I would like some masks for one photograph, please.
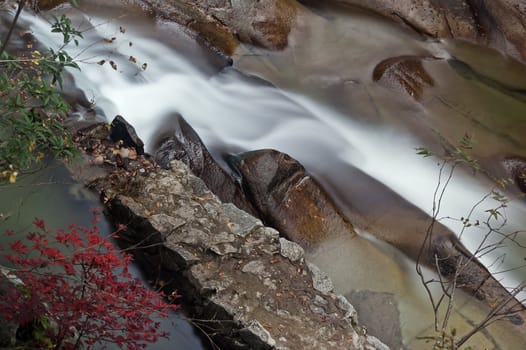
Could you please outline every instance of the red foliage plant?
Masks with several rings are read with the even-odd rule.
[[[14,267],[2,270],[11,281],[17,281],[9,288],[3,288],[0,304],[0,315],[22,326],[38,321],[42,334],[32,341],[41,342],[40,346],[58,349],[90,349],[103,347],[106,342],[115,343],[120,349],[138,349],[145,348],[147,343],[156,341],[167,334],[159,330],[160,323],[154,320],[154,316],[165,317],[172,310],[177,309],[176,305],[165,302],[160,294],[150,290],[128,272],[131,256],[118,250],[109,239],[100,235],[97,225],[100,218],[96,213],[91,229],[71,225],[65,230],[61,229],[54,231],[47,230],[43,220],[35,219],[34,223],[36,230],[28,234],[24,240],[17,240],[9,244],[10,252],[3,255]]]

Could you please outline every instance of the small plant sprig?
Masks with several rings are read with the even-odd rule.
[[[479,163],[470,154],[473,148],[474,140],[472,136],[465,134],[456,146],[451,146],[442,136],[438,135],[445,150],[445,154],[440,156],[438,181],[434,191],[431,221],[427,229],[425,239],[420,251],[416,264],[416,269],[429,299],[434,312],[435,335],[417,338],[432,344],[432,350],[459,350],[473,336],[494,322],[506,318],[512,319],[519,312],[523,309],[524,300],[518,300],[518,295],[526,289],[526,281],[522,281],[501,300],[497,300],[490,306],[490,310],[484,318],[463,335],[458,335],[455,329],[450,331],[450,320],[457,288],[461,287],[462,282],[460,276],[467,271],[474,260],[480,258],[505,245],[505,242],[511,242],[523,248],[525,247],[517,240],[517,236],[525,231],[506,232],[507,219],[505,213],[510,200],[496,188],[503,188],[506,182],[497,179],[480,167]],[[435,224],[445,219],[457,221],[462,224],[462,228],[458,234],[459,241],[468,229],[477,228],[482,235],[478,243],[470,257],[463,257],[454,261],[453,271],[449,271],[448,275],[443,275],[440,263],[452,257],[440,257],[435,253],[435,268],[438,278],[425,276],[422,267],[424,257],[434,238]],[[453,177],[455,169],[460,166],[464,166],[474,174],[483,173],[495,182],[495,187],[474,204],[467,215],[459,218],[439,216],[446,191]],[[474,213],[486,200],[492,200],[496,203],[494,207],[484,211],[486,215],[485,219],[473,219]],[[418,155],[426,157],[436,156],[426,148],[420,147],[415,149]],[[440,288],[439,292],[435,294],[430,286],[437,283]]]

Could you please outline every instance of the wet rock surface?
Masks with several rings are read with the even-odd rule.
[[[176,290],[186,298],[186,304],[192,305],[188,311],[197,324],[206,331],[222,349],[388,349],[379,340],[356,329],[356,310],[345,298],[334,293],[331,282],[324,273],[304,260],[302,247],[279,236],[279,232],[263,225],[261,221],[229,203],[222,203],[206,186],[203,181],[195,176],[183,162],[177,160],[171,161],[169,170],[155,167],[145,154],[125,162],[116,162],[121,156],[114,151],[120,146],[111,141],[107,124],[100,123],[80,131],[75,139],[80,148],[88,152],[85,167],[103,170],[90,177],[84,176],[84,180],[100,191],[111,219],[120,229],[120,244],[138,247],[137,259],[149,273],[151,279],[162,278],[164,287],[168,292]],[[93,172],[76,168],[75,174],[85,175]],[[92,160],[101,155],[103,162],[94,164]]]
[[[450,1],[436,0],[417,0],[401,1],[379,0],[333,0],[333,1],[367,9],[399,22],[428,37],[466,39],[479,44],[489,46],[522,60],[526,60],[526,5],[522,0],[454,0]],[[306,12],[302,4],[314,3],[318,0],[248,0],[238,1],[216,0],[118,0],[124,6],[131,4],[140,6],[157,17],[182,24],[190,29],[207,42],[227,55],[232,55],[239,43],[247,43],[270,49],[284,49],[288,44],[288,36],[295,24],[298,14]],[[47,10],[65,2],[65,0],[39,0],[36,8]]]
[[[165,127],[172,131],[166,135],[159,135],[158,147],[154,157],[158,165],[164,168],[170,167],[170,162],[174,160],[180,160],[186,164],[196,176],[202,179],[209,188],[214,189],[214,193],[225,203],[232,203],[247,212],[254,214],[255,210],[252,205],[247,199],[241,188],[240,184],[235,181],[233,177],[220,167],[210,154],[197,134],[190,125],[186,122],[182,116],[176,115]]]
[[[316,247],[314,243],[329,239],[333,235],[357,235],[346,216],[339,212],[335,205],[318,183],[309,176],[298,162],[287,155],[274,150],[260,150],[237,155],[236,165],[242,177],[243,185],[254,205],[260,212],[264,220],[307,249]],[[521,332],[526,332],[526,328],[522,327],[526,313],[524,307],[488,271],[463,245],[455,235],[446,228],[437,224],[434,228],[432,236],[427,239],[427,227],[422,230],[402,232],[398,237],[379,235],[378,238],[391,243],[415,261],[419,260],[422,264],[439,271],[442,276],[449,279],[455,278],[458,287],[492,307],[499,302],[504,302],[504,309],[513,316],[509,318],[513,324],[521,326]],[[324,275],[312,270],[316,277],[313,283],[315,289],[323,293],[332,288]],[[377,233],[373,230],[369,230],[373,236]],[[399,217],[394,225],[398,225]],[[423,252],[420,257],[421,248]]]
[[[264,220],[284,234],[287,238],[299,243],[307,249],[316,243],[337,235],[355,235],[352,225],[339,211],[333,202],[317,182],[308,174],[300,163],[283,153],[273,150],[262,150],[240,154],[231,160],[242,176],[242,183],[247,195]]]
[[[286,154],[275,150],[260,150],[243,153],[232,157],[228,160],[241,176],[242,184],[248,198],[264,222],[278,229],[283,235],[311,251],[316,249],[317,244],[340,235],[357,236],[347,216],[340,212],[333,201],[319,184],[308,174],[300,163]],[[417,230],[413,220],[407,229],[403,229],[400,218],[420,212],[403,209],[400,215],[396,216],[391,224],[397,226],[398,230],[386,232],[370,230],[371,234],[403,251],[408,257],[416,261],[424,244],[424,254],[420,259],[421,263],[433,269],[437,268],[436,262],[438,257],[440,273],[448,279],[456,276],[459,287],[491,306],[497,301],[510,300],[504,308],[520,312],[511,319],[514,324],[522,325],[525,313],[522,306],[510,299],[510,294],[464,246],[452,232],[437,222],[435,226],[432,239],[426,240],[426,232],[429,221],[428,216],[421,212],[423,227]],[[310,270],[313,275],[313,287],[321,293],[329,293],[333,288],[330,279],[322,272],[313,266]],[[301,255],[301,252],[295,253],[287,252],[286,256]],[[212,191],[222,191],[216,186],[211,186]],[[376,206],[390,206],[394,203],[383,203]],[[192,152],[197,153],[206,151],[193,148]],[[457,267],[461,262],[464,266],[457,273]],[[195,133],[190,126],[184,132]],[[195,147],[205,147],[201,142]],[[385,208],[380,215],[385,216]],[[206,166],[201,172],[206,173]],[[396,203],[397,207],[404,203]]]
[[[272,49],[283,49],[287,44],[288,38],[296,13],[302,6],[294,0],[255,0],[233,1],[187,0],[183,1],[167,0],[163,1],[149,0],[144,0],[157,15],[168,20],[172,20],[185,25],[196,32],[207,41],[227,54],[231,54],[240,42],[253,44]]]
[[[418,101],[422,100],[425,88],[430,87],[434,85],[434,80],[426,70],[422,64],[424,60],[434,58],[429,58],[413,56],[401,56],[386,59],[379,63],[375,68],[373,72],[373,81],[377,82],[382,85],[388,88],[403,92]]]
[[[442,38],[458,38],[465,39],[500,50],[522,60],[526,60],[526,3],[521,0],[481,0],[477,1],[463,0],[444,1],[440,0],[414,0],[404,1],[374,0],[370,1],[360,0],[335,0],[339,2],[362,7],[373,11],[400,22],[420,33],[428,36]]]
[[[508,157],[502,162],[506,170],[508,177],[512,179],[517,186],[522,192],[522,193],[526,194],[526,158],[522,157]]]
[[[361,323],[367,325],[367,333],[379,337],[388,345],[393,349],[403,349],[404,346],[401,340],[402,338],[398,306],[395,298],[393,294],[368,291],[357,291],[345,296],[356,306],[356,311],[360,316]]]

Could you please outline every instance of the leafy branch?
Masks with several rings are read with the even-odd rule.
[[[459,218],[440,217],[441,207],[443,203],[446,191],[450,184],[456,169],[461,166],[471,170],[474,175],[481,172],[496,180],[483,170],[475,159],[471,157],[470,152],[473,148],[474,142],[473,138],[467,134],[462,137],[457,146],[448,147],[439,164],[438,180],[434,191],[431,222],[427,228],[424,241],[420,249],[416,264],[416,270],[434,311],[434,327],[438,335],[431,337],[425,337],[426,340],[434,339],[433,349],[457,349],[466,343],[472,336],[491,324],[504,318],[512,318],[519,312],[523,311],[522,301],[517,299],[518,294],[526,289],[526,282],[521,283],[491,306],[491,309],[485,318],[464,335],[458,336],[454,330],[450,334],[448,330],[455,301],[455,294],[458,288],[464,288],[470,290],[474,293],[484,293],[478,289],[490,279],[494,280],[490,274],[480,282],[466,282],[464,277],[473,273],[473,266],[479,265],[478,259],[493,252],[498,249],[504,247],[507,242],[512,242],[520,247],[524,247],[517,239],[518,235],[526,231],[506,232],[507,220],[505,211],[510,200],[495,188],[485,195],[473,205],[467,215]],[[462,224],[462,228],[458,235],[460,240],[468,229],[476,228],[483,233],[480,241],[472,254],[461,254],[446,250],[442,252],[436,248],[437,241],[434,235],[437,223],[445,219],[456,220]],[[498,203],[494,207],[484,211],[486,219],[473,219],[474,214],[487,200],[492,200]],[[422,266],[430,254],[432,256],[436,277],[425,276]],[[416,149],[417,154],[426,157],[436,156],[431,152],[423,147]],[[440,288],[438,295],[433,291],[432,286],[438,284]],[[440,136],[443,145],[447,144],[446,140]],[[501,182],[495,180],[497,187],[501,187]],[[500,256],[495,261],[505,257]]]

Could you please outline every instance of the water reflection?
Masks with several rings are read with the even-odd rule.
[[[6,219],[0,222],[0,240],[5,244],[8,239],[18,239],[34,227],[32,223],[35,217],[45,219],[46,227],[52,230],[74,223],[80,226],[90,227],[92,219],[91,209],[102,209],[97,196],[72,178],[65,166],[58,162],[53,161],[31,174],[20,176],[16,184],[0,185],[0,213],[5,215]],[[207,348],[196,335],[195,331],[181,313],[175,313],[170,317],[158,320],[161,324],[161,329],[170,335],[168,339],[162,338],[156,343],[150,345],[146,348],[159,350],[164,349],[199,350]],[[101,235],[107,235],[113,231],[107,220],[102,220],[98,225]],[[131,266],[130,271],[136,278],[141,278],[141,274],[137,267]],[[7,229],[12,229],[17,233],[9,237],[2,233]],[[115,344],[107,344],[107,349],[119,349]]]

